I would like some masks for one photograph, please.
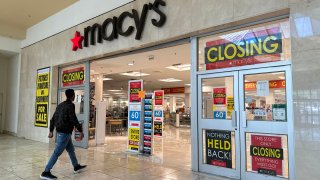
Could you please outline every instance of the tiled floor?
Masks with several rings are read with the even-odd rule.
[[[76,149],[78,159],[81,164],[87,164],[88,168],[83,172],[79,174],[73,174],[72,167],[70,163],[69,158],[66,152],[62,154],[52,171],[60,179],[93,179],[98,180],[102,179],[111,180],[122,179],[139,180],[168,179],[177,180],[181,179],[186,180],[192,179],[197,180],[214,179],[221,180],[225,178],[211,176],[206,174],[193,172],[191,170],[191,155],[190,130],[182,128],[179,129],[166,127],[163,139],[157,139],[154,145],[156,155],[148,157],[132,154],[126,152],[126,144],[127,140],[126,136],[106,137],[106,145],[102,146],[92,147],[88,149]],[[19,138],[7,135],[0,135],[0,179],[6,180],[27,179],[39,179],[39,175],[43,170],[54,148],[48,144]]]

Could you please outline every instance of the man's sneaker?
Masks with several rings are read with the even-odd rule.
[[[86,165],[79,165],[81,164],[77,165],[78,166],[74,167],[74,173],[78,173],[82,171],[81,170],[87,167]]]
[[[40,174],[40,179],[43,180],[52,180],[57,179],[57,177],[53,175],[52,175],[50,171],[48,172],[44,172],[46,171],[42,172],[41,176]]]

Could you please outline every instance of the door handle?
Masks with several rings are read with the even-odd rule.
[[[232,126],[236,128],[237,126],[237,120],[236,111],[232,111]]]
[[[242,111],[241,114],[241,123],[243,128],[246,128],[247,126],[246,112],[247,111]]]

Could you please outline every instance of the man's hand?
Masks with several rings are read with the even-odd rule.
[[[83,132],[80,132],[80,140],[82,140],[84,136]]]
[[[52,138],[53,136],[53,132],[50,132],[48,136],[48,138]]]

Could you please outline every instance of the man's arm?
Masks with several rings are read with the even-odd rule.
[[[53,132],[54,130],[56,118],[57,112],[57,107],[50,121],[50,127],[49,125],[50,132]]]
[[[80,132],[84,131],[82,129],[82,124],[81,126],[76,116],[75,111],[75,106],[72,102],[72,104],[69,108],[69,113],[70,119],[71,121],[79,132]]]
[[[57,113],[57,109],[58,109],[57,107],[50,121],[50,125],[49,128],[50,132],[48,136],[48,138],[52,138],[53,137],[53,133],[55,125],[56,117]]]

